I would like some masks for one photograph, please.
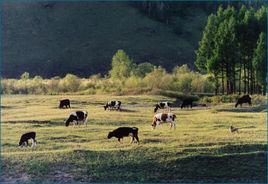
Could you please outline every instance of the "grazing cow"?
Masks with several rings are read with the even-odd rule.
[[[18,145],[22,147],[23,146],[26,144],[27,147],[29,145],[28,141],[31,139],[32,140],[32,144],[31,148],[32,147],[36,146],[36,142],[37,142],[35,138],[36,138],[36,133],[34,132],[28,132],[30,133],[26,133],[21,136],[20,140]]]
[[[236,128],[232,126],[230,126],[230,132],[232,133],[237,132],[238,134],[238,128]]]
[[[185,107],[189,107],[189,105],[191,109],[193,106],[193,100],[189,99],[185,99],[184,101],[183,99],[183,102],[181,106],[181,109]]]
[[[170,105],[172,105],[168,102],[160,102],[156,104],[155,107],[154,112],[156,113],[158,109],[168,109],[169,113],[170,111]]]
[[[70,100],[68,99],[63,99],[65,100],[60,100],[59,108],[62,108],[67,107],[65,108],[70,108]]]
[[[252,106],[251,99],[252,98],[248,95],[245,95],[239,98],[238,99],[236,104],[235,105],[236,108],[239,104],[241,108],[243,103],[247,103],[251,106]]]
[[[121,101],[110,101],[107,103],[106,104],[104,107],[105,111],[107,108],[110,110],[114,109],[119,110],[121,110]]]
[[[138,132],[138,128],[136,127],[120,127],[116,129],[111,132],[109,132],[107,138],[109,139],[113,137],[116,137],[121,144],[120,139],[124,139],[122,138],[125,137],[131,136],[132,138],[132,142],[130,143],[133,143],[135,139],[139,144]]]
[[[170,124],[170,128],[172,128],[172,126],[175,130],[176,124],[175,126],[175,121],[176,115],[173,113],[158,113],[154,115],[153,119],[152,128],[154,129],[163,122],[171,123]]]
[[[75,111],[77,112],[72,112],[69,117],[66,121],[65,125],[68,126],[70,126],[68,125],[72,122],[73,124],[77,124],[78,126],[78,122],[81,121],[85,124],[83,125],[86,125],[86,121],[88,116],[88,112],[86,111]]]

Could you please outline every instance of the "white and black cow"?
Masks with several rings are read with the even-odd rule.
[[[153,119],[152,128],[155,129],[156,127],[157,126],[164,122],[169,123],[170,123],[170,128],[172,128],[173,126],[174,130],[176,126],[175,121],[176,115],[173,113],[158,113],[154,115]]]
[[[36,132],[30,132],[23,134],[21,137],[18,145],[21,147],[25,145],[28,146],[29,144],[29,142],[27,141],[32,140],[32,146],[30,147],[35,147],[36,145],[36,141],[37,143],[36,138]]]
[[[69,126],[72,121],[73,124],[77,124],[78,126],[79,121],[81,121],[85,124],[83,125],[86,125],[88,114],[88,112],[86,111],[74,111],[76,112],[72,112],[69,117],[66,121],[65,125],[68,126]]]
[[[109,109],[110,110],[114,109],[119,110],[121,110],[121,101],[119,101],[113,100],[115,101],[110,101],[107,103],[106,104],[104,107],[104,110]]]
[[[167,109],[170,113],[170,105],[172,105],[168,102],[160,102],[156,104],[155,107],[154,112],[156,113],[158,109]]]

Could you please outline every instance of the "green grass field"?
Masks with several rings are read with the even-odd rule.
[[[45,182],[57,181],[66,182],[79,181],[102,182],[240,182],[266,182],[266,148],[267,142],[266,111],[255,104],[251,108],[246,105],[242,108],[235,109],[233,104],[223,104],[206,108],[181,109],[177,108],[171,109],[177,116],[177,130],[170,130],[168,123],[152,131],[151,126],[153,114],[153,106],[157,101],[164,100],[175,101],[166,97],[156,96],[109,96],[105,95],[79,96],[70,95],[66,96],[19,96],[2,96],[1,112],[2,168],[1,181],[22,182],[38,181]],[[120,126],[135,126],[139,128],[140,144],[130,144],[131,138],[124,138],[123,144],[119,144],[115,138],[108,140],[107,136],[108,132]],[[89,111],[88,125],[71,126],[65,127],[64,121],[73,110],[85,110]],[[20,136],[29,131],[37,131],[37,147],[33,149],[29,148],[21,148],[17,146]],[[120,112],[112,111],[104,111],[103,104],[112,99],[122,100],[124,110]],[[58,100],[65,98],[71,99],[71,109],[58,109]],[[239,133],[231,134],[228,129],[230,125],[241,128]]]

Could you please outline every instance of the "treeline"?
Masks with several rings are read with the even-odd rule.
[[[163,92],[179,92],[188,94],[199,93],[213,93],[213,85],[211,79],[208,75],[203,75],[197,72],[191,71],[186,65],[175,67],[171,73],[167,72],[164,68],[147,63],[135,64],[123,50],[118,50],[113,57],[111,70],[104,77],[99,74],[90,76],[89,78],[80,78],[72,74],[67,74],[64,78],[56,77],[48,79],[44,79],[40,76],[36,76],[31,78],[29,73],[22,74],[20,79],[2,79],[2,94],[56,94],[65,93],[88,94],[115,94],[119,95],[126,94],[163,94]]]
[[[265,4],[266,3],[262,0],[258,0],[248,1],[239,0],[237,1],[143,1],[131,2],[129,3],[138,9],[144,14],[147,16],[164,23],[169,24],[174,24],[174,22],[175,18],[179,16],[182,17],[191,15],[194,11],[202,9],[204,11],[210,13],[216,12],[219,6],[225,7],[230,6],[232,6],[236,8],[239,8],[244,5],[245,6],[249,7],[258,8]]]
[[[267,16],[266,7],[264,6],[258,9],[250,8],[243,6],[239,9],[235,9],[234,7],[229,6],[224,9],[221,6],[216,13],[209,16],[201,41],[199,43],[199,47],[196,53],[196,59],[195,64],[198,69],[203,73],[209,74],[213,80],[215,94],[221,93],[222,94],[247,93],[252,94],[259,93],[266,94],[266,74],[267,70],[266,57],[266,20]]]

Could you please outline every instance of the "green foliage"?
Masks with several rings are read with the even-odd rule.
[[[112,58],[112,68],[109,73],[112,79],[118,79],[122,80],[128,78],[131,74],[132,71],[134,67],[134,65],[132,61],[128,56],[123,50],[118,50]]]
[[[150,71],[152,66],[146,63],[137,66],[136,71],[141,71],[142,75],[134,74],[134,73],[122,80],[121,78],[103,78],[99,75],[93,75],[88,78],[80,78],[72,74],[67,74],[64,78],[56,77],[49,79],[43,79],[39,76],[36,76],[32,79],[25,80],[5,79],[2,80],[2,94],[55,94],[68,93],[91,94],[144,94],[148,93],[153,94],[158,94],[158,91],[172,91],[176,93],[182,93],[186,94],[197,93],[213,93],[213,84],[207,75],[203,75],[197,72],[194,72],[189,69],[187,65],[179,66],[175,67],[171,73],[166,72],[165,68],[159,67],[155,67]],[[145,66],[145,69],[144,69],[140,66]]]
[[[262,90],[262,91],[265,95],[266,77],[267,71],[266,54],[266,48],[265,44],[266,40],[265,37],[266,39],[265,33],[262,32],[259,36],[258,42],[257,43],[257,47],[254,52],[253,63],[253,67],[255,68],[257,80],[259,85],[261,86]]]
[[[66,92],[74,92],[78,91],[78,89],[80,85],[80,79],[76,76],[72,74],[66,74],[66,76],[62,79],[59,81],[59,87],[61,91]]]
[[[139,77],[145,77],[146,74],[151,72],[153,71],[155,66],[150,63],[146,62],[144,63],[142,63],[138,65],[133,70],[133,74]]]
[[[29,79],[30,77],[30,76],[28,72],[25,72],[21,75],[20,79],[25,80]]]
[[[215,93],[217,94],[220,88],[219,80],[221,79],[221,91],[223,95],[225,92],[228,94],[237,92],[236,91],[237,86],[240,93],[241,92],[242,86],[242,79],[243,81],[244,93],[254,93],[256,90],[256,83],[259,83],[260,77],[256,76],[255,72],[256,68],[253,68],[251,61],[253,57],[254,50],[257,43],[257,39],[260,32],[265,30],[266,19],[267,15],[266,9],[264,6],[257,10],[243,6],[238,11],[233,7],[229,6],[224,9],[220,6],[216,14],[212,14],[208,17],[207,24],[204,30],[202,39],[199,43],[199,47],[196,53],[196,59],[195,64],[199,71],[203,73],[208,73],[214,83]],[[238,82],[236,81],[238,77]]]

